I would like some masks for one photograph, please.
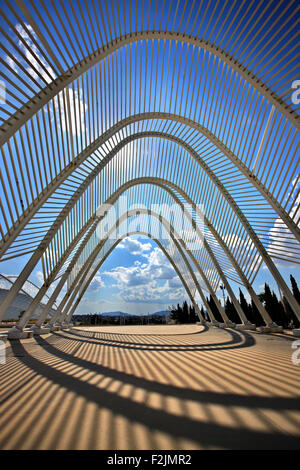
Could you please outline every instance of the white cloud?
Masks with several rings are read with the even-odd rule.
[[[20,40],[18,40],[18,46],[26,58],[26,60],[20,57],[19,60],[23,66],[29,73],[32,78],[39,82],[41,81],[40,75],[47,84],[52,82],[55,78],[55,74],[51,66],[44,60],[35,44],[33,43],[24,27],[20,24],[16,24],[16,29],[27,45],[25,47],[24,43]],[[18,71],[18,67],[11,57],[7,56],[6,60],[13,70]],[[27,28],[36,41],[38,41],[38,38],[31,26],[29,24],[25,24]],[[39,62],[37,59],[38,56]]]
[[[149,251],[152,247],[151,243],[141,243],[140,241],[130,237],[127,237],[127,238],[123,240],[119,243],[118,248],[127,250],[127,251],[133,255],[141,255],[145,252]]]
[[[270,243],[268,247],[268,252],[269,250],[271,257],[277,251],[278,255],[283,258],[287,256],[287,260],[276,260],[276,266],[294,268],[296,263],[293,263],[292,258],[296,255],[291,250],[291,246],[295,246],[299,245],[294,236],[282,221],[280,218],[277,218],[269,232]],[[296,199],[295,203],[290,213],[291,218],[295,217],[295,221],[300,215],[300,193]],[[289,196],[296,195],[299,189],[300,183],[296,184],[296,178],[293,183],[293,188]]]
[[[54,97],[53,101],[55,109],[56,114],[60,116],[61,127],[64,132],[71,130],[73,135],[81,132],[85,133],[85,113],[87,109],[87,104],[84,105],[83,98],[83,93],[81,88],[78,92],[75,88],[74,93],[72,88],[67,87],[56,96]],[[70,108],[71,126],[69,117],[68,106]],[[54,115],[52,111],[51,115],[51,119],[54,119]]]
[[[131,267],[119,266],[101,274],[108,276],[116,281],[115,287],[119,289],[119,297],[122,301],[129,302],[149,302],[164,303],[177,300],[180,301],[187,296],[181,282],[169,261],[160,248],[156,247],[149,253],[142,254],[151,248],[151,243],[143,244],[136,240],[131,239],[129,243],[124,244],[123,248],[127,248],[131,253],[138,254],[145,257],[147,261],[146,263],[135,262]]]
[[[96,292],[105,285],[100,275],[98,274],[96,275],[95,275],[93,279],[88,288],[88,290],[95,292]]]
[[[56,114],[60,114],[61,127],[64,132],[70,130],[74,136],[79,131],[85,132],[85,113],[87,109],[87,105],[83,103],[83,96],[82,89],[74,90],[74,94],[72,88],[68,87],[55,96],[53,100]],[[26,43],[26,47],[21,40],[17,40],[19,49],[25,56],[26,60],[18,55],[18,60],[33,79],[42,84],[49,84],[57,77],[52,68],[44,59],[24,28],[21,24],[17,24],[16,29]],[[17,64],[10,56],[6,56],[6,60],[9,66],[17,73],[22,73]],[[32,27],[28,23],[26,26],[37,43],[39,40]],[[69,121],[68,102],[70,107],[71,125]],[[51,109],[51,119],[54,120],[54,114]]]
[[[122,301],[129,302],[159,303],[164,304],[167,302],[181,301],[180,302],[186,298],[186,293],[183,287],[172,288],[167,280],[163,286],[159,286],[156,281],[152,281],[152,282],[146,285],[140,286],[136,286],[125,289],[121,289],[119,296]]]
[[[154,280],[160,279],[165,280],[174,278],[176,275],[173,268],[161,250],[157,247],[155,247],[150,254],[144,255],[139,251],[139,254],[147,258],[147,263],[139,264],[134,263],[134,265],[129,267],[120,266],[111,270],[110,272],[105,272],[104,274],[111,277],[116,280],[120,288],[139,285],[146,284]],[[138,250],[133,253],[138,254]]]
[[[46,303],[51,295],[54,291],[56,287],[60,280],[61,279],[58,279],[51,283],[51,284],[46,292],[46,295],[43,297],[42,302]],[[35,278],[36,282],[34,282],[36,285],[41,287],[44,283],[44,276],[42,271],[36,271],[35,274]],[[66,283],[65,283],[60,292],[56,301],[57,306],[62,299],[67,290],[67,288]]]

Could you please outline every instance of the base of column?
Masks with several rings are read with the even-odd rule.
[[[227,321],[222,324],[224,328],[235,328],[236,326],[236,324],[232,322],[230,321],[231,320]]]
[[[293,331],[293,335],[297,337],[300,337],[300,328],[296,329],[291,330]]]
[[[69,324],[65,323],[63,323],[62,325],[61,323],[61,328],[62,330],[69,329],[70,328]]]
[[[220,327],[218,326],[220,325],[218,321],[214,320],[210,322],[208,322],[206,323],[210,326],[216,327]]]
[[[261,333],[274,333],[281,332],[283,331],[283,327],[275,323],[271,323],[265,326],[261,326],[257,328],[257,331]]]
[[[51,331],[52,330],[48,327],[41,326],[41,327],[34,325],[32,328],[32,330],[34,335],[38,335],[49,334]]]
[[[204,320],[202,320],[195,323],[198,325],[205,325],[208,323]]]
[[[265,333],[263,334],[270,333],[271,333],[271,328],[268,326],[260,326],[255,329],[260,333]]]
[[[256,325],[251,323],[246,323],[244,324],[237,324],[236,327],[237,330],[250,330],[255,331],[256,329]]]
[[[59,331],[61,330],[61,326],[59,325],[57,325],[53,324],[55,325],[51,325],[47,326],[49,327],[51,332]]]
[[[276,324],[277,323],[273,323],[268,326],[272,329],[271,330],[272,333],[281,332],[283,331],[283,327]]]
[[[8,339],[24,339],[31,338],[33,335],[33,331],[30,329],[26,329],[22,330],[14,326],[8,332]]]

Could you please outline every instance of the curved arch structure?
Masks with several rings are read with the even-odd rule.
[[[186,250],[184,239],[172,241],[186,275],[175,265],[191,299],[197,290],[212,320],[213,316],[202,292],[203,281],[214,299],[220,279],[225,286],[244,325],[247,321],[231,286],[232,280],[246,287],[267,326],[273,323],[251,286],[264,262],[293,311],[300,320],[299,306],[275,264],[277,259],[300,264],[299,157],[299,107],[296,82],[299,72],[297,57],[297,28],[291,21],[296,5],[295,0],[286,3],[241,1],[237,7],[229,1],[192,2],[189,9],[185,0],[128,2],[128,12],[123,11],[125,2],[98,4],[86,2],[77,10],[64,4],[17,0],[14,4],[6,1],[3,12],[1,71],[6,93],[0,111],[0,256],[2,262],[26,256],[17,278],[0,305],[1,319],[35,268],[39,265],[45,282],[18,324],[22,331],[45,293],[49,300],[36,324],[41,327],[65,283],[74,285],[62,302],[60,312],[74,311],[69,296],[77,300],[74,270],[81,259],[83,267],[97,248],[105,257],[104,246],[98,247],[95,233],[110,203],[116,211],[124,195],[145,214],[154,205],[194,205],[188,221],[195,230],[198,245],[192,250]],[[225,312],[220,310],[224,323],[228,323]],[[157,235],[156,242],[168,252]],[[198,219],[203,218],[203,233]],[[113,248],[105,245],[107,253]]]
[[[64,325],[64,322],[69,323],[73,314],[80,302],[85,292],[96,273],[112,251],[117,247],[120,242],[126,236],[116,241],[113,245],[101,259],[92,272],[87,278],[85,283],[80,292],[76,300],[73,305],[74,298],[78,292],[79,285],[77,284],[69,303],[67,305],[65,310],[61,312],[61,315],[57,317],[59,321],[59,325]],[[202,315],[188,286],[176,264],[160,242],[154,239],[158,246],[163,252],[176,272],[182,283],[185,289],[187,294],[195,309],[201,322],[206,322]],[[202,292],[201,288],[199,288],[200,295],[206,307],[212,323],[216,323],[214,316]],[[225,313],[221,307],[221,311],[227,321],[228,326],[231,326]],[[181,257],[182,255],[186,261],[186,258],[179,246],[176,247],[180,251]],[[150,236],[146,232],[133,232],[130,234],[139,233]],[[187,265],[189,267],[188,262]]]
[[[118,37],[100,49],[96,50],[93,55],[88,57],[83,61],[79,62],[69,69],[67,73],[62,73],[54,82],[47,86],[13,115],[0,129],[0,145],[2,145],[30,118],[61,91],[67,86],[96,64],[126,45],[146,40],[167,40],[185,43],[192,46],[203,49],[209,52],[223,61],[234,70],[266,98],[270,102],[279,109],[279,111],[299,129],[299,117],[295,111],[288,107],[282,98],[273,93],[271,89],[249,70],[222,49],[211,43],[202,39],[185,34],[168,31],[138,31],[133,34],[131,33]]]
[[[241,283],[248,289],[249,293],[261,314],[264,320],[267,325],[272,323],[271,318],[265,310],[249,284],[243,272],[239,267],[234,257],[224,242],[213,229],[205,217],[204,218],[204,222],[215,237],[217,241],[222,247],[228,256],[241,279]],[[223,272],[218,261],[214,255],[212,250],[209,244],[196,225],[196,232],[200,240],[202,240],[206,251],[208,252],[213,264],[226,288],[230,296],[243,323],[248,323],[244,313],[241,309],[231,289],[226,277]],[[80,246],[78,252],[74,255],[73,259],[68,268],[62,277],[50,300],[44,313],[36,324],[41,325],[46,318],[53,301],[56,299],[70,272],[74,265],[77,261],[78,257],[82,251],[82,246]],[[176,188],[180,195],[184,197],[186,202],[191,202],[183,191],[168,182],[157,179],[149,181],[143,178],[143,183],[160,186],[164,188],[170,194],[177,204],[182,206],[182,203],[173,191]],[[195,225],[194,220],[188,212],[187,216],[193,226]],[[124,217],[128,217],[128,212],[121,216]],[[213,292],[211,291],[214,299],[216,300]],[[199,270],[201,271],[201,269],[196,261]],[[209,284],[206,278],[206,285]],[[87,238],[91,238],[89,234]],[[94,250],[98,250],[97,246]],[[198,208],[195,209],[198,213]]]

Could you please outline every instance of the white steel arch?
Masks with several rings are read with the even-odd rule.
[[[299,72],[296,15],[300,12],[296,1],[280,2],[274,0],[230,2],[176,0],[129,0],[126,13],[125,2],[77,2],[76,6],[70,1],[16,0],[15,4],[6,0],[1,13],[1,75],[4,80],[6,95],[0,109],[0,260],[11,260],[29,253],[31,257],[2,303],[0,317],[4,314],[38,262],[42,260],[44,279],[42,293],[69,264],[75,249],[92,233],[98,222],[96,200],[101,205],[108,201],[116,201],[126,187],[134,200],[146,198],[146,184],[172,191],[171,197],[196,203],[203,202],[205,223],[228,257],[242,283],[256,296],[251,286],[263,260],[298,318],[299,307],[275,265],[273,258],[298,263],[300,259],[299,107],[294,92]],[[215,250],[205,240],[208,256],[221,276],[223,272]],[[163,202],[167,197],[158,192],[157,196]],[[145,186],[135,184],[143,179]]]
[[[16,294],[34,267],[49,244],[51,240],[55,235],[59,229],[62,223],[66,218],[71,209],[76,203],[82,193],[86,188],[88,184],[117,153],[123,146],[132,140],[142,137],[139,133],[137,136],[132,136],[126,139],[122,142],[112,151],[101,162],[81,185],[73,195],[65,207],[64,210],[58,217],[40,245],[38,250],[36,250],[27,266],[25,268],[18,281],[13,287],[1,304],[3,315]],[[173,140],[178,144],[184,147],[201,166],[221,192],[239,220],[240,220],[245,230],[270,270],[272,274],[282,289],[291,306],[295,312],[299,309],[294,299],[275,266],[262,244],[239,208],[218,179],[203,161],[183,140],[174,138],[170,135],[162,133],[162,137]],[[143,135],[151,135],[151,133],[147,133]]]
[[[67,73],[63,73],[56,79],[54,84],[48,85],[10,118],[0,129],[0,145],[2,145],[35,113],[74,80],[80,76],[90,68],[117,50],[128,44],[145,40],[171,40],[184,43],[201,48],[209,52],[218,57],[235,70],[257,90],[270,102],[279,109],[280,112],[299,129],[299,117],[295,111],[287,106],[283,99],[272,92],[272,90],[250,71],[223,50],[212,44],[199,38],[180,33],[176,33],[169,31],[143,31],[119,37],[99,50],[95,51],[93,55],[87,58],[83,61],[74,65]]]
[[[102,243],[95,247],[95,248],[80,270],[59,306],[55,315],[52,319],[50,323],[54,323],[58,317],[62,323],[67,315],[72,305],[74,299],[80,288],[82,291],[79,297],[82,298],[86,289],[101,265],[117,244],[124,238],[132,234],[138,233],[146,235],[153,238],[152,234],[140,230],[137,232],[132,232],[119,236],[117,241],[113,245],[92,271],[90,275],[91,268],[101,249],[108,242],[105,238]],[[229,320],[224,310],[220,305],[218,300],[205,274],[199,265],[195,257],[191,251],[187,251],[183,241],[177,241],[172,234],[176,232],[171,224],[171,231],[170,235],[172,240],[184,261],[192,277],[194,283],[202,301],[206,308],[212,321],[215,322],[215,318],[207,302],[200,286],[187,259],[190,258],[204,281],[213,299],[220,314],[224,321],[225,325],[229,326],[233,326]],[[151,211],[143,209],[137,209],[132,212],[126,213],[116,222],[118,226],[122,218],[128,219],[137,212],[140,214],[146,214],[159,219],[159,215]],[[234,303],[237,307],[236,309],[242,323],[246,326],[249,322],[239,305],[231,289],[229,287],[229,294]],[[176,264],[168,254],[168,250],[164,249],[163,250],[182,281],[188,293],[189,291],[186,287],[187,284],[182,277]],[[226,278],[220,267],[217,267],[222,280],[228,285]],[[266,324],[271,325],[272,321],[267,315],[267,320]],[[166,220],[162,217],[161,223],[166,226]],[[158,244],[160,248],[164,246],[155,238],[155,240]],[[206,240],[203,240],[207,250],[209,249]],[[81,281],[87,287],[81,288]],[[60,312],[68,300],[67,305],[61,313]],[[45,313],[39,317],[45,320]],[[42,325],[40,318],[36,324]],[[188,294],[193,303],[195,304],[190,294]],[[46,314],[50,306],[44,310]],[[213,263],[217,262],[213,257]],[[79,302],[75,302],[77,307]],[[111,231],[115,230],[114,226]],[[86,282],[85,278],[89,279]],[[202,322],[205,319],[201,318]]]
[[[249,283],[246,279],[240,267],[238,271],[245,286],[248,290],[264,320],[267,325],[272,325],[272,320],[259,301],[253,290],[249,285]],[[27,310],[19,323],[19,327],[23,328],[29,320],[34,311],[40,296],[47,290],[49,284],[47,282],[43,287],[38,295]],[[133,184],[141,184],[141,182],[153,185],[164,185],[165,187],[172,195],[176,200],[176,196],[168,189],[167,184],[174,188],[174,185],[166,181],[160,180],[157,177],[156,181],[150,178],[147,180],[146,178],[141,181],[132,181],[129,186],[129,187]],[[191,253],[190,255],[201,275],[205,280],[206,285],[209,286],[209,290],[216,304],[217,300],[208,280]],[[72,262],[66,271],[61,281],[57,287],[61,289],[63,284],[65,281],[68,274],[73,267]],[[51,302],[42,316],[41,321],[37,322],[38,327],[44,321],[51,305]],[[243,323],[247,321],[238,307],[236,307]],[[60,290],[55,290],[55,292],[51,298],[53,302]],[[225,250],[231,257],[236,268],[236,263],[229,250]],[[204,239],[205,248],[212,251],[206,241]],[[93,223],[91,227],[91,231],[95,230],[94,217],[93,219]],[[219,236],[218,240],[221,242],[223,247],[227,247]],[[212,252],[213,258],[213,263],[216,267],[216,260]],[[180,189],[175,187],[178,191],[186,197],[187,197]],[[80,247],[79,245],[79,253],[81,250],[85,243],[84,241]],[[234,302],[235,298],[231,291],[231,297]],[[223,317],[225,313],[221,310],[220,312]],[[127,184],[123,190],[127,190],[128,186]],[[220,266],[216,268],[220,273]],[[223,280],[226,278],[222,272]],[[224,321],[228,322],[225,316]],[[86,240],[90,237],[89,233]],[[208,226],[208,223],[205,219],[205,222]],[[73,256],[75,260],[77,255]],[[297,314],[297,310],[295,310],[296,316]],[[98,217],[99,222],[100,217]],[[180,204],[179,199],[178,202]],[[65,300],[67,300],[66,296]]]
[[[52,181],[48,185],[27,208],[18,220],[14,222],[12,229],[8,231],[1,242],[0,249],[1,256],[3,255],[12,242],[31,219],[34,215],[50,197],[52,194],[93,152],[129,124],[154,118],[165,119],[182,123],[196,130],[207,137],[240,171],[246,178],[261,194],[275,211],[291,233],[295,236],[299,243],[300,237],[300,230],[297,223],[285,211],[274,197],[256,177],[254,173],[228,148],[220,141],[207,129],[196,122],[179,115],[173,115],[169,113],[157,113],[153,112],[140,115],[131,116],[118,123],[108,130],[85,149],[61,171],[61,173]]]
[[[87,286],[99,268],[99,263],[93,270],[92,275],[88,274],[92,265],[100,250],[106,245],[110,235],[120,223],[121,219],[125,220],[137,214],[136,213],[149,215],[158,219],[167,232],[169,229],[169,225],[165,218],[153,212],[141,208],[125,213],[116,223],[109,232],[107,237],[95,247],[89,258],[76,277],[74,285],[72,285],[62,301],[57,311],[57,315],[54,316],[52,321],[55,321],[61,310],[65,305],[68,300],[68,302],[61,315],[61,322],[63,322],[67,312],[72,304],[73,300],[81,286],[80,281],[87,277],[88,281],[84,282]],[[219,303],[212,288],[205,274],[201,269],[194,256],[190,251],[187,251],[185,245],[176,232],[171,224],[171,230],[168,234],[174,245],[176,250],[178,250],[183,261],[200,296],[202,301],[210,313],[211,319],[215,321],[213,314],[210,309],[202,292],[202,290],[192,269],[188,259],[189,257],[198,270],[214,300],[219,311],[225,323],[229,326],[231,324],[225,312]],[[202,321],[204,320],[201,315],[192,295],[188,285],[175,262],[162,243],[162,242],[155,238],[156,242],[166,255],[182,281],[186,290],[198,313]],[[144,234],[153,237],[153,235],[147,233],[139,230],[138,232],[133,231],[123,235],[110,247],[107,254],[100,261],[101,265],[108,255],[123,238],[131,234],[137,233]],[[246,321],[245,316],[241,321]]]

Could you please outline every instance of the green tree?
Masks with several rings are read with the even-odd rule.
[[[293,294],[298,303],[300,304],[300,292],[296,281],[292,275],[290,275],[290,279],[292,287]]]
[[[185,300],[182,305],[177,304],[177,307],[172,306],[171,310],[170,319],[177,322],[181,324],[186,323],[194,323],[199,320],[198,316],[193,306],[189,306],[187,302]]]
[[[229,296],[227,296],[225,304],[225,312],[230,320],[235,323],[240,323],[240,319],[233,304],[229,298]]]
[[[181,323],[189,323],[189,308],[186,300],[185,302],[184,300],[182,308],[182,312]]]
[[[239,289],[240,303],[241,307],[245,314],[248,320],[249,319],[251,321],[250,319],[252,315],[252,310],[250,306],[246,300],[246,299],[241,289]]]
[[[257,326],[262,326],[265,324],[263,319],[258,309],[252,299],[251,302],[251,308],[249,314],[249,318],[248,316],[249,321]]]
[[[189,308],[189,321],[190,323],[194,323],[200,320],[199,319],[199,318],[197,314],[193,305],[190,305]]]
[[[180,322],[181,312],[181,308],[179,304],[177,304],[177,307],[172,306],[170,317],[170,319],[176,322]]]
[[[214,300],[210,294],[210,298],[208,299],[207,297],[207,301],[216,320],[216,321],[220,322],[224,322],[223,321],[222,317],[216,305]]]
[[[206,320],[207,319],[207,315],[206,310],[205,312],[203,307],[202,305],[200,312],[201,310],[201,313],[202,317]]]
[[[298,319],[293,311],[290,306],[286,298],[283,295],[283,302],[286,318],[287,316],[287,328],[298,328],[300,327],[300,323]]]
[[[274,291],[272,293],[269,285],[265,282],[264,304],[265,308],[271,317],[273,321],[282,326],[286,328],[288,325],[290,320],[289,319],[283,304],[280,300],[278,300],[277,296]]]

